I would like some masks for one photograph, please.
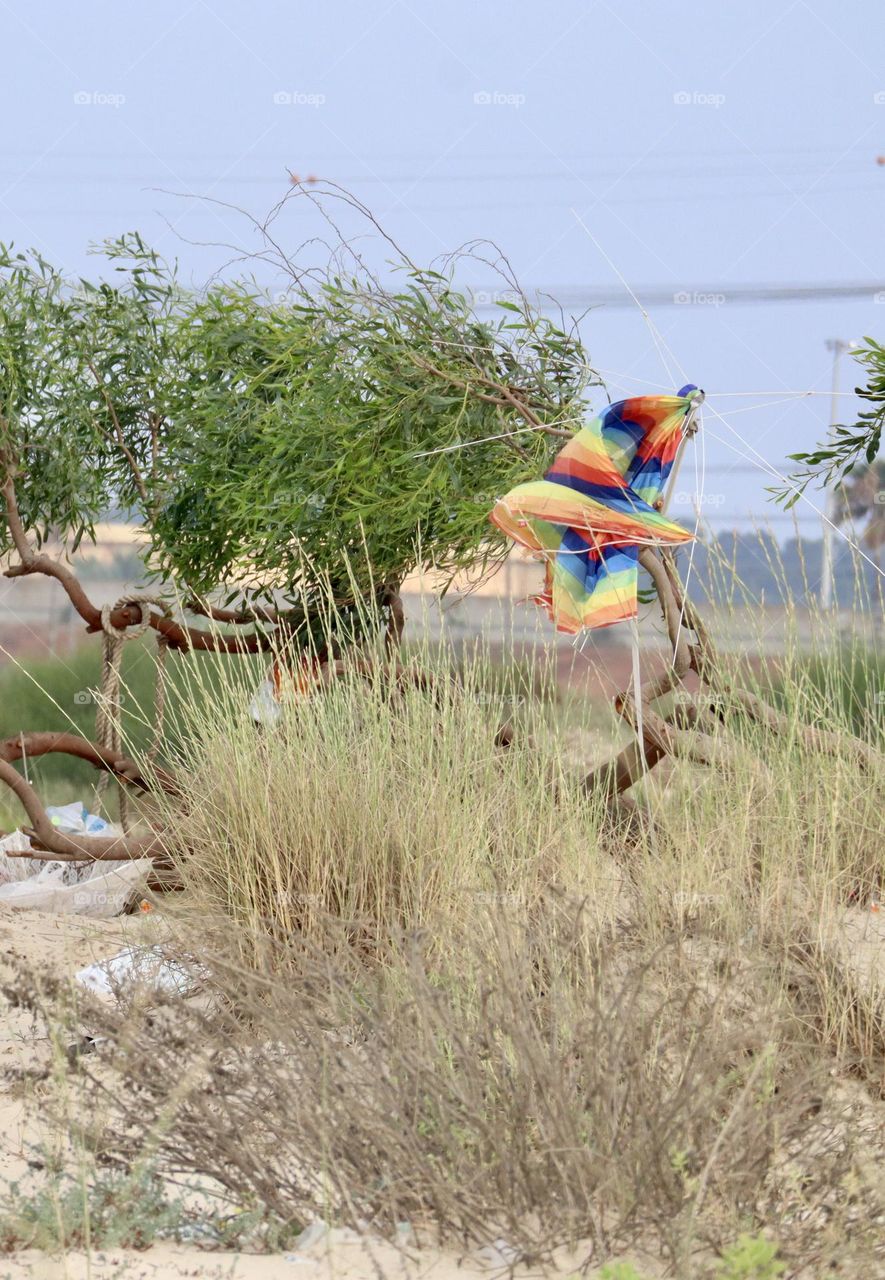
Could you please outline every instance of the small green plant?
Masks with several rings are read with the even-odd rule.
[[[81,1179],[66,1174],[32,1187],[14,1183],[9,1186],[6,1206],[0,1213],[0,1252],[9,1253],[22,1248],[32,1248],[51,1253],[70,1248],[109,1247],[146,1249],[160,1236],[178,1236],[187,1221],[182,1202],[169,1200],[161,1182],[153,1173],[143,1171],[135,1174],[104,1173]]]
[[[109,1248],[147,1249],[158,1239],[172,1239],[218,1249],[240,1249],[247,1241],[250,1249],[276,1251],[289,1247],[304,1223],[285,1223],[261,1206],[243,1207],[232,1213],[219,1213],[185,1205],[182,1197],[170,1198],[162,1179],[152,1170],[142,1169],[128,1173],[91,1170],[80,1176],[60,1172],[50,1161],[42,1173],[46,1181],[26,1186],[14,1182],[7,1187],[6,1204],[0,1212],[0,1255],[29,1247],[51,1254],[70,1249]]]
[[[615,1262],[603,1266],[598,1274],[599,1280],[643,1280],[642,1276],[630,1262]]]
[[[777,1260],[778,1247],[763,1237],[742,1234],[734,1244],[725,1249],[721,1256],[718,1268],[715,1273],[715,1280],[778,1280],[785,1272],[785,1264]]]

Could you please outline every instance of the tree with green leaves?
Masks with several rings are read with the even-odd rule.
[[[885,348],[868,336],[864,346],[852,353],[866,371],[867,385],[856,388],[856,394],[870,406],[860,414],[856,423],[847,425],[837,424],[831,428],[828,439],[812,451],[795,453],[789,456],[798,466],[789,486],[775,492],[778,499],[787,508],[794,505],[811,482],[815,479],[828,486],[843,480],[856,468],[873,465],[881,448],[883,425],[885,421]]]
[[[505,292],[495,322],[481,321],[454,282],[459,262],[484,258],[476,246],[432,269],[420,269],[397,250],[388,281],[381,281],[343,239],[322,271],[292,262],[280,248],[267,220],[259,259],[285,278],[285,292],[271,296],[252,279],[218,280],[194,291],[135,234],[104,245],[105,276],[72,283],[38,255],[0,252],[0,548],[9,578],[40,573],[56,579],[91,632],[103,631],[109,707],[114,708],[114,657],[127,630],[153,629],[164,651],[266,652],[294,664],[307,656],[333,674],[346,659],[356,671],[373,674],[373,642],[384,633],[389,664],[403,678],[395,653],[402,629],[400,583],[415,568],[493,568],[509,548],[486,518],[497,496],[544,473],[558,450],[584,422],[589,388],[599,384],[575,330],[530,305],[499,258]],[[634,820],[636,804],[624,795],[668,755],[719,766],[724,761],[717,710],[724,696],[773,732],[796,733],[789,719],[748,691],[732,687],[667,550],[642,546],[638,559],[652,580],[672,648],[672,661],[637,691],[620,693],[615,706],[637,736],[582,781],[609,804],[620,827]],[[107,716],[97,743],[66,733],[24,733],[0,743],[0,777],[22,801],[38,856],[67,859],[167,856],[162,830],[101,839],[58,833],[17,761],[60,750],[86,759],[128,788],[181,792],[169,767],[140,768],[127,758]],[[70,560],[107,510],[120,509],[145,530],[152,590],[99,607],[86,595]],[[802,734],[810,749],[845,751],[845,737],[807,725]],[[334,188],[326,194],[380,227],[362,206]],[[848,745],[861,767],[871,762],[872,748],[858,740]],[[697,695],[684,686],[689,671],[699,679]],[[654,705],[675,692],[679,695],[667,711]],[[64,555],[46,553],[51,538]]]
[[[301,635],[331,590],[340,610],[391,597],[412,569],[433,566],[450,572],[505,554],[504,540],[490,529],[486,515],[497,494],[539,473],[583,419],[587,388],[597,382],[577,338],[524,302],[504,301],[500,320],[481,323],[447,274],[395,263],[401,284],[385,289],[368,272],[293,275],[283,300],[271,300],[249,280],[215,284],[200,292],[185,290],[172,270],[135,235],[104,246],[115,280],[70,285],[40,257],[5,251],[0,261],[0,313],[2,317],[0,444],[9,493],[0,552],[22,551],[21,530],[40,543],[51,535],[72,552],[109,507],[122,508],[142,526],[149,542],[149,572],[197,610],[236,622],[273,618],[293,638]],[[210,643],[165,625],[174,644]]]
[[[574,331],[529,304],[509,277],[497,320],[481,321],[453,281],[463,254],[427,271],[397,252],[383,283],[343,241],[324,270],[291,262],[266,234],[264,248],[286,289],[271,296],[252,279],[215,280],[200,290],[185,287],[176,270],[134,234],[104,245],[98,278],[71,281],[38,254],[0,250],[0,549],[10,578],[41,573],[58,580],[89,630],[105,635],[106,671],[118,640],[130,629],[153,628],[165,648],[235,653],[268,652],[295,664],[303,654],[328,662],[369,653],[378,627],[394,650],[403,627],[399,585],[415,568],[493,567],[508,547],[486,518],[497,495],[541,473],[585,417],[587,389],[599,382]],[[12,765],[24,752],[73,751],[130,785],[147,783],[110,733],[92,744],[68,734],[27,734],[0,746],[0,773],[26,806],[37,840],[56,857],[111,856],[121,843],[72,839],[54,832],[29,784]],[[89,599],[72,566],[77,548],[109,510],[121,511],[145,532],[150,590],[101,607]],[[157,851],[153,836],[127,843],[127,854]],[[173,787],[172,776],[160,769],[153,783]]]

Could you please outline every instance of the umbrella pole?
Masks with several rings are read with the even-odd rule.
[[[695,404],[688,413],[681,440],[660,509],[662,514],[666,514],[674,491],[676,482],[683,459],[687,440],[697,432],[699,425],[697,417],[700,406],[703,402],[704,393],[700,392]]]

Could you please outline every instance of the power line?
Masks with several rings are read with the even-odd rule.
[[[717,307],[722,305],[779,302],[800,302],[845,299],[861,299],[885,303],[885,280],[807,284],[718,284],[663,286],[635,286],[634,291],[643,307]],[[551,286],[526,292],[526,296],[541,310],[564,308],[635,308],[635,302],[621,290],[594,289],[590,286]],[[467,291],[475,309],[479,311],[498,310],[501,302],[513,301],[516,296],[512,290],[497,288],[472,288]]]

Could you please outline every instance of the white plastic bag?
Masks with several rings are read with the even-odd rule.
[[[106,835],[113,834],[113,826],[100,816],[89,813],[81,800],[62,806],[48,806],[46,812],[53,826],[65,834],[88,835]]]
[[[18,829],[0,840],[0,905],[101,918],[108,918],[121,914],[136,884],[151,869],[150,859],[74,862],[9,856],[31,850],[30,839]],[[88,811],[80,800],[63,806],[47,806],[47,814],[56,829],[63,834],[98,836],[123,836],[122,828]]]
[[[78,880],[66,882],[64,877],[72,864],[53,862],[43,863],[39,872],[26,878],[0,885],[0,905],[18,908],[28,908],[52,913],[81,915],[96,918],[111,918],[122,913],[138,882],[148,875],[153,864],[149,858],[127,861],[93,862],[85,869],[88,873]]]
[[[277,723],[283,714],[273,681],[269,678],[265,678],[258,686],[249,705],[249,712],[252,719],[256,724],[268,727]]]
[[[163,993],[186,995],[199,985],[202,970],[167,958],[161,946],[131,946],[124,949],[111,958],[94,963],[77,972],[76,979],[93,992],[102,996],[115,995],[139,986]]]

